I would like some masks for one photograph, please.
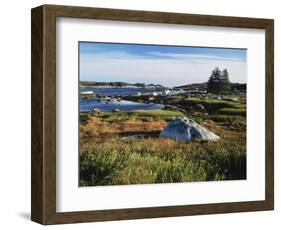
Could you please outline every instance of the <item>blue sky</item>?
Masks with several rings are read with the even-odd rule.
[[[211,72],[216,66],[222,69],[227,68],[232,82],[246,82],[246,49],[240,49],[212,48],[197,47],[148,45],[86,42],[80,42],[80,80],[95,81],[121,81],[133,83],[139,82],[144,83],[158,83],[167,86],[174,86],[198,82],[206,82]]]

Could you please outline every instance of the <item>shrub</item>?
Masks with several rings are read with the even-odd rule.
[[[113,151],[99,146],[91,151],[85,151],[80,154],[80,186],[91,185],[104,185],[112,183],[112,177],[116,170],[120,170],[122,168],[127,156],[121,152]]]
[[[80,118],[80,123],[82,124],[86,124],[89,118],[90,117],[86,114],[80,113],[79,120]]]

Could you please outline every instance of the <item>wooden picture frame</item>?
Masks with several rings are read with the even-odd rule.
[[[32,191],[31,220],[43,224],[57,224],[83,222],[150,218],[207,214],[270,210],[274,210],[274,76],[273,72],[274,66],[274,21],[270,19],[264,19],[184,14],[174,13],[152,12],[111,9],[65,6],[49,5],[45,5],[32,9],[32,123]],[[265,175],[266,179],[265,186],[265,201],[257,201],[207,204],[137,208],[94,211],[64,212],[56,212],[56,21],[56,17],[66,17],[91,19],[114,20],[137,22],[162,23],[196,25],[226,27],[249,28],[264,29],[266,36],[265,64],[266,68],[266,126]]]

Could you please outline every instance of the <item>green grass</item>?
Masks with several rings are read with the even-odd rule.
[[[201,102],[202,100],[199,98],[185,98],[183,101],[188,104],[192,104],[190,105],[194,104],[197,104]]]
[[[185,102],[188,104],[201,104],[207,106],[225,107],[236,107],[240,105],[239,102],[232,102],[220,100],[201,99],[199,98],[185,98],[184,101]]]
[[[203,105],[205,109],[208,113],[214,114],[218,113],[222,114],[235,115],[245,115],[246,107],[246,105],[242,103],[238,102],[232,102],[220,100],[214,100],[195,98],[186,98],[178,102],[181,106],[188,107],[188,106],[196,109],[196,105],[199,104]]]
[[[188,117],[200,123],[209,120],[216,122],[210,129],[222,138],[217,142],[202,142],[196,141],[189,143],[178,142],[170,139],[147,137],[149,138],[122,138],[117,135],[110,136],[106,139],[102,136],[95,136],[95,138],[85,139],[82,134],[80,141],[88,142],[81,148],[80,157],[80,186],[89,186],[162,183],[223,180],[242,179],[246,179],[246,142],[245,138],[246,122],[246,105],[241,102],[233,102],[218,100],[209,100],[197,98],[182,98],[174,97],[169,99],[171,105],[183,108],[193,107],[196,108],[196,104],[201,104],[205,107],[205,111],[195,115],[189,115]],[[156,121],[162,124],[162,120],[168,122],[178,116],[183,115],[182,112],[174,110],[135,110],[137,111],[122,112],[80,113],[81,124],[85,123],[89,120],[89,128],[95,129],[92,122],[96,121],[106,123],[108,127],[113,129],[114,124],[119,122],[118,130],[122,124],[129,125],[136,121],[141,124],[151,123],[142,121]],[[98,118],[91,121],[91,116]]]
[[[221,100],[201,98],[197,97],[185,97],[181,95],[176,95],[172,96],[154,96],[154,103],[160,103],[176,107],[182,109],[186,110],[188,112],[193,111],[197,111],[202,112],[202,110],[198,110],[198,104],[203,105],[204,111],[210,114],[214,114],[235,115],[241,115],[246,116],[246,105],[244,100],[237,101],[237,102]],[[139,96],[128,96],[126,100],[148,102],[148,98],[151,96],[145,95],[141,95]]]
[[[246,161],[245,146],[237,144],[224,142],[212,144],[188,144],[177,142],[170,142],[168,146],[161,139],[157,141],[150,139],[140,139],[130,143],[119,140],[114,140],[109,144],[98,145],[93,149],[82,151],[80,155],[80,186],[128,184],[165,183],[177,182],[200,181],[226,180],[235,179],[246,179]]]
[[[209,116],[209,120],[210,119],[221,124],[222,125],[227,126],[242,127],[246,127],[246,120],[245,116],[233,115],[213,115]]]
[[[136,111],[124,112],[114,112],[116,113],[108,112],[100,112],[102,113],[95,115],[100,118],[101,118],[106,121],[114,122],[118,121],[139,120],[146,121],[157,120],[161,120],[169,121],[176,117],[177,116],[183,115],[182,113],[177,111],[159,110],[134,110]]]
[[[217,111],[218,114],[227,115],[235,115],[246,116],[246,109],[244,108],[222,108]]]

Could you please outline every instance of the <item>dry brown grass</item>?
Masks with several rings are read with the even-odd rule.
[[[133,143],[127,143],[119,139],[116,141],[117,136],[121,134],[137,133],[148,132],[159,132],[164,129],[167,124],[167,122],[163,120],[141,121],[142,120],[131,120],[115,122],[106,121],[100,118],[93,116],[91,116],[86,124],[80,124],[80,145],[81,149],[89,148],[93,147],[97,144],[102,144],[108,147],[113,149],[118,148],[119,145],[129,145]],[[220,136],[221,140],[228,142],[232,142],[237,144],[246,145],[246,132],[245,128],[236,128],[225,126],[220,125],[212,120],[205,120],[200,124],[209,130]],[[170,139],[156,138],[147,138],[145,141],[148,146],[152,149],[164,151],[168,149],[172,150],[174,148],[182,147],[181,145],[187,146],[188,145],[193,146],[198,143],[194,142],[188,143],[180,143]],[[217,145],[217,143],[210,141],[208,145]],[[174,145],[177,143],[177,146]]]
[[[80,135],[82,135],[83,136],[86,132],[86,136],[90,136],[94,137],[100,135],[115,134],[119,134],[125,132],[131,132],[156,131],[160,131],[165,127],[167,123],[163,120],[155,121],[131,121],[109,122],[93,116],[91,116],[87,123],[83,125],[84,124],[80,125]]]
[[[90,114],[86,122],[80,124],[80,186],[103,185],[128,184],[162,183],[215,180],[246,179],[246,126],[234,126],[228,123],[218,122],[209,119],[197,120],[200,124],[221,137],[220,141],[214,142],[191,141],[187,143],[151,135],[139,138],[129,136],[134,133],[160,132],[166,125],[168,121],[163,118],[155,116],[153,119],[143,119],[143,117],[129,114],[126,119],[116,120],[111,120],[106,117]],[[121,135],[125,133],[130,135]]]

